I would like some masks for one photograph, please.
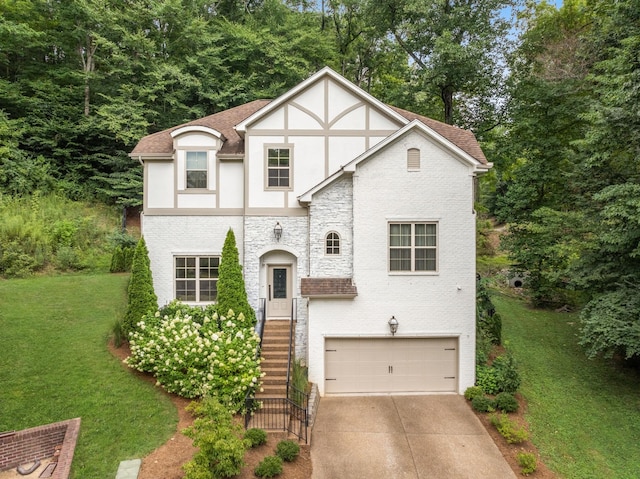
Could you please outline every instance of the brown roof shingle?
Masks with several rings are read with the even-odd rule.
[[[483,164],[489,164],[477,141],[474,134],[470,131],[429,118],[394,106],[387,105],[392,109],[410,121],[416,119],[420,121],[433,130],[460,148],[468,154]]]
[[[130,156],[159,154],[160,155],[169,155],[173,153],[173,141],[171,134],[174,130],[188,126],[204,126],[215,130],[223,134],[226,140],[220,150],[220,154],[239,155],[244,154],[244,141],[238,134],[234,127],[241,122],[268,104],[272,100],[255,100],[255,101],[201,118],[142,138],[130,154]],[[417,119],[457,146],[483,164],[488,164],[487,160],[472,132],[450,125],[389,105],[395,111],[409,121]]]
[[[135,156],[139,154],[171,154],[173,150],[173,139],[170,134],[175,130],[188,126],[204,126],[215,130],[223,134],[226,139],[220,151],[223,154],[244,154],[244,140],[239,136],[234,127],[239,123],[268,104],[272,100],[255,100],[255,101],[201,118],[142,138],[133,150],[129,156]]]
[[[353,283],[351,278],[301,278],[301,296],[306,297],[353,297],[357,296],[357,288]]]

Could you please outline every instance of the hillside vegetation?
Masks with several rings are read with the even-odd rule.
[[[5,278],[24,277],[32,274],[81,271],[90,272],[108,272],[112,252],[115,245],[132,243],[133,239],[120,231],[120,218],[115,207],[81,201],[73,201],[57,194],[41,195],[37,194],[20,198],[0,194],[0,276]]]

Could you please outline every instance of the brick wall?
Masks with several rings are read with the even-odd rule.
[[[0,471],[9,470],[23,464],[31,463],[35,461],[53,457],[56,446],[62,445],[56,468],[52,479],[67,479],[69,475],[80,425],[80,418],[70,420],[3,434],[0,438]]]
[[[310,271],[310,277],[353,277],[353,222],[352,183],[351,176],[338,180],[329,187],[316,194],[310,207],[310,254],[311,258]],[[340,237],[340,255],[325,255],[325,240],[327,233],[332,231],[337,232]]]

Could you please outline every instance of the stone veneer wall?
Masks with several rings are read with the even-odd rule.
[[[62,445],[55,470],[51,479],[68,479],[80,425],[80,417],[71,420],[54,423],[0,435],[0,471],[8,470],[24,464],[52,457],[56,446]]]
[[[310,249],[311,255],[310,276],[314,278],[321,277],[353,277],[353,188],[352,177],[344,177],[318,193],[314,197],[313,202],[310,206]],[[337,232],[340,237],[340,255],[325,255],[325,240],[327,233],[332,231]]]
[[[307,312],[306,299],[300,297],[300,278],[308,276],[308,216],[283,217],[265,216],[246,216],[244,222],[244,259],[243,270],[248,299],[252,307],[257,311],[260,297],[266,297],[266,293],[260,289],[260,278],[266,278],[266,272],[262,271],[262,262],[264,255],[271,252],[284,251],[294,256],[296,276],[293,280],[292,289],[293,297],[297,299],[297,319],[295,345],[297,358],[307,358]],[[277,221],[281,224],[283,231],[280,241],[276,242],[273,235],[273,229]]]

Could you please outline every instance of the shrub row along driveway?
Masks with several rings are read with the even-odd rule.
[[[452,479],[476,479],[480,478],[503,479],[514,479],[515,475],[482,425],[460,395],[416,395],[410,396],[327,397],[321,399],[312,435],[311,455],[313,463],[313,479],[353,478]]]

